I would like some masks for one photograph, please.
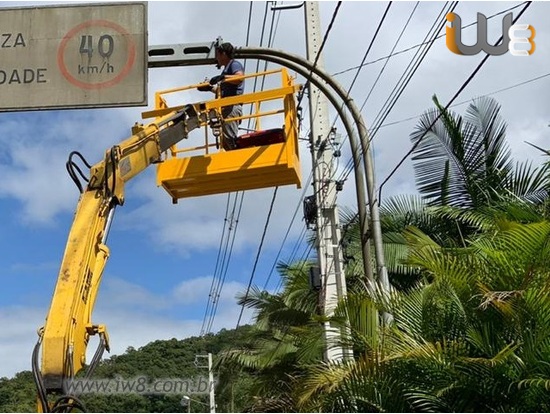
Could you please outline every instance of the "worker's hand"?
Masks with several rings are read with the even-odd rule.
[[[211,86],[212,85],[217,84],[225,79],[225,76],[223,75],[218,75],[213,77],[212,77],[209,82]]]
[[[197,90],[203,92],[209,92],[213,90],[213,89],[212,85],[208,84],[209,85],[202,85],[197,87]]]

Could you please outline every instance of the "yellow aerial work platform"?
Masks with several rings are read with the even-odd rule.
[[[192,104],[199,114],[205,137],[204,145],[186,148],[173,147],[165,160],[157,165],[157,184],[165,188],[175,203],[179,198],[191,197],[293,184],[301,189],[301,179],[298,140],[298,124],[295,101],[295,94],[301,86],[296,85],[285,69],[281,69],[244,76],[245,79],[269,75],[279,74],[282,81],[282,87],[263,91]],[[236,149],[224,150],[223,135],[220,122],[240,120],[242,127],[246,122],[255,124],[253,128],[239,138]],[[156,113],[168,107],[164,95],[189,89],[195,89],[198,85],[156,92]],[[221,107],[237,103],[243,104],[243,116],[222,120]],[[269,124],[283,127],[261,130],[261,123],[266,117]],[[198,151],[200,155],[188,155]],[[262,107],[268,106],[268,110]]]

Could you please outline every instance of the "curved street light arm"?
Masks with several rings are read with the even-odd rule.
[[[365,275],[370,283],[374,282],[373,272],[371,266],[370,243],[367,236],[368,232],[368,223],[366,211],[366,207],[367,203],[364,191],[365,186],[363,178],[364,174],[360,158],[360,149],[357,142],[357,138],[348,116],[344,110],[342,105],[332,91],[330,91],[324,83],[315,78],[311,78],[310,81],[315,84],[328,99],[337,111],[343,123],[350,140],[355,177],[356,177],[356,194],[357,198],[359,222],[361,231],[362,253]],[[278,56],[255,54],[243,55],[241,57],[251,57],[273,62],[284,66],[299,73],[303,76],[307,78],[309,75],[308,71],[293,61]],[[239,49],[240,52],[246,49]],[[237,51],[236,56],[240,56]]]
[[[240,48],[236,53],[244,57],[258,55],[265,59],[268,57],[278,57],[284,60],[293,62],[307,69],[309,73],[305,75],[302,70],[300,73],[322,89],[311,74],[315,74],[328,84],[336,92],[350,112],[358,128],[363,159],[365,165],[370,212],[370,216],[375,255],[377,267],[378,279],[384,292],[389,292],[389,281],[384,258],[378,203],[376,199],[375,188],[374,171],[371,152],[368,137],[368,132],[359,110],[347,92],[342,88],[340,84],[332,79],[332,77],[323,70],[314,66],[307,60],[297,55],[281,51],[263,48]],[[354,137],[350,133],[350,144]],[[357,145],[352,143],[352,151]],[[354,154],[354,163],[356,159]]]

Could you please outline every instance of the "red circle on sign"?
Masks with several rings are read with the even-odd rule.
[[[121,81],[128,73],[131,69],[135,60],[136,46],[131,36],[124,28],[117,24],[106,20],[91,20],[82,23],[70,30],[64,37],[61,42],[58,50],[57,59],[59,68],[64,77],[72,84],[81,88],[88,89],[99,89],[112,86]],[[72,39],[80,30],[92,26],[98,26],[110,28],[124,36],[128,43],[128,57],[126,62],[120,73],[111,80],[95,84],[81,81],[77,79],[72,75],[68,71],[64,61],[64,54],[68,41]]]

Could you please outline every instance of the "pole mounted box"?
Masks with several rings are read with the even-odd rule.
[[[105,3],[56,6],[5,8],[0,8],[0,111],[19,111],[45,109],[60,109],[129,106],[147,105],[147,2],[130,3]]]

